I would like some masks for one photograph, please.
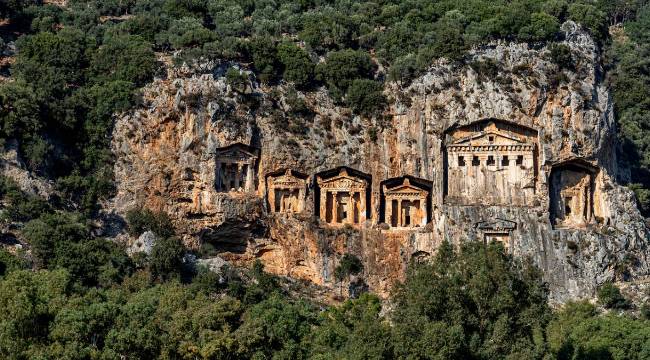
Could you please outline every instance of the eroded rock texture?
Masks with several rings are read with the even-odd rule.
[[[167,79],[158,79],[144,89],[143,105],[118,119],[113,136],[118,194],[106,210],[121,214],[135,205],[168,211],[187,244],[197,248],[208,242],[219,256],[234,263],[245,263],[259,257],[270,271],[336,288],[333,272],[342,253],[359,255],[365,267],[363,277],[371,289],[385,296],[393,283],[402,278],[410,259],[421,261],[432,254],[442,241],[502,241],[514,255],[529,257],[543,269],[556,301],[590,296],[603,281],[641,278],[648,274],[648,234],[631,192],[616,183],[627,174],[617,166],[615,128],[611,102],[594,42],[570,22],[563,26],[574,58],[574,68],[561,69],[551,61],[549,49],[501,43],[474,50],[464,66],[440,62],[404,89],[393,83],[385,92],[394,101],[384,117],[365,120],[334,104],[324,89],[304,94],[286,86],[268,87],[260,85],[251,75],[248,85],[235,87],[226,83],[224,72],[232,64],[210,64],[198,69],[170,70]],[[325,189],[321,178],[342,175],[357,177],[360,181],[344,179],[353,189],[340,182]],[[409,185],[402,193],[387,193],[398,186]]]

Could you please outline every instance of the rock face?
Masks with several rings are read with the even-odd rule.
[[[158,79],[144,89],[142,106],[118,117],[113,136],[118,194],[106,208],[121,213],[138,204],[168,212],[187,244],[197,248],[206,244],[228,262],[239,264],[261,259],[269,271],[336,288],[333,272],[343,253],[358,255],[364,265],[363,278],[371,290],[385,296],[393,283],[402,278],[409,261],[425,261],[443,241],[501,241],[514,255],[531,258],[544,272],[555,301],[592,296],[598,285],[609,280],[639,279],[649,274],[648,232],[630,191],[618,184],[628,176],[617,164],[615,128],[612,105],[595,43],[573,23],[565,23],[565,45],[572,49],[573,65],[563,69],[553,62],[550,48],[501,43],[473,50],[464,65],[439,62],[405,88],[393,83],[384,91],[393,103],[382,118],[364,119],[333,103],[324,89],[301,94],[286,85],[269,87],[258,84],[250,73],[248,84],[228,84],[224,73],[232,64],[209,64],[199,68],[172,69],[166,79]]]

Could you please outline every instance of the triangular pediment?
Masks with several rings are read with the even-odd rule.
[[[250,147],[243,144],[238,143],[222,148],[216,149],[215,156],[220,158],[237,159],[244,159],[257,158],[257,152],[255,148]]]
[[[363,184],[365,184],[365,180],[364,180],[354,177],[347,175],[339,175],[334,177],[326,179],[321,179],[321,183],[325,184],[327,183],[348,182]]]
[[[385,191],[388,193],[412,193],[414,192],[426,194],[428,192],[427,191],[412,185],[401,185],[391,188],[389,188]]]
[[[513,144],[523,144],[526,142],[518,136],[503,132],[490,130],[473,134],[459,139],[453,142],[454,145],[490,145]]]
[[[285,174],[273,176],[269,176],[269,180],[271,185],[275,186],[294,187],[301,187],[306,185],[306,180],[298,177],[294,175],[290,170],[289,170],[284,173]]]

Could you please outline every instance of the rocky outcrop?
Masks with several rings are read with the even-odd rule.
[[[119,117],[112,137],[118,195],[105,207],[120,214],[137,205],[167,211],[187,244],[196,248],[207,245],[229,263],[243,264],[259,258],[270,271],[335,288],[334,270],[342,254],[355,253],[364,263],[363,279],[372,290],[385,295],[395,281],[401,279],[409,262],[431,256],[441,242],[502,240],[513,254],[531,258],[544,272],[556,301],[592,296],[597,286],[605,281],[635,279],[648,274],[648,233],[631,193],[616,181],[627,177],[626,170],[618,167],[616,133],[609,92],[605,85],[597,47],[592,40],[573,23],[565,23],[563,43],[571,49],[574,64],[564,69],[553,62],[550,49],[522,44],[497,43],[471,51],[464,65],[439,61],[425,74],[405,87],[392,83],[384,91],[393,103],[383,116],[366,120],[333,103],[324,88],[303,94],[287,85],[269,87],[258,84],[250,73],[241,70],[250,80],[243,86],[226,82],[225,71],[233,64],[205,64],[196,68],[170,69],[166,78],[157,79],[143,90],[143,105]],[[523,204],[490,203],[481,197],[458,204],[445,196],[450,162],[445,148],[452,138],[449,131],[492,121],[533,131],[534,164],[529,167],[530,181],[522,182],[531,194]],[[369,187],[368,219],[357,225],[330,226],[318,219],[315,174],[345,165],[368,175]],[[413,229],[392,229],[382,221],[387,217],[381,201],[383,180],[407,175],[430,182],[429,224]],[[590,183],[585,222],[579,226],[558,226],[550,203],[570,200],[551,198],[550,173],[577,160],[597,169],[588,175]],[[217,192],[218,151],[238,142],[260,150],[254,171],[254,192]],[[304,211],[297,213],[275,213],[268,202],[267,174],[282,172],[285,168],[309,175]]]

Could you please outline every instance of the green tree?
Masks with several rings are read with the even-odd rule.
[[[422,358],[541,358],[545,351],[543,331],[550,318],[551,313],[547,303],[547,290],[538,271],[531,265],[513,260],[499,244],[467,243],[457,252],[452,249],[450,244],[444,243],[431,264],[414,264],[408,271],[406,281],[397,287],[394,297],[395,309],[392,315],[395,335],[395,347],[397,356],[412,356]]]
[[[375,68],[374,64],[368,54],[362,51],[348,50],[329,52],[324,63],[318,65],[316,69],[319,78],[326,83],[331,95],[336,99],[341,99],[355,79],[372,79]]]
[[[283,77],[285,81],[293,82],[298,88],[307,88],[312,82],[314,78],[314,65],[310,59],[308,53],[303,49],[290,42],[282,42],[277,46],[278,56],[284,68]]]
[[[386,107],[387,101],[383,93],[383,85],[376,81],[365,79],[356,79],[351,84],[348,90],[346,98],[346,103],[355,113],[370,116],[378,113]]]
[[[183,259],[186,251],[185,247],[179,239],[175,237],[170,237],[166,238],[158,238],[153,246],[149,260],[151,271],[153,276],[164,281],[180,277],[184,270]]]
[[[598,302],[606,308],[615,309],[624,309],[630,306],[629,302],[621,293],[619,288],[611,283],[609,282],[602,285],[598,290]]]

